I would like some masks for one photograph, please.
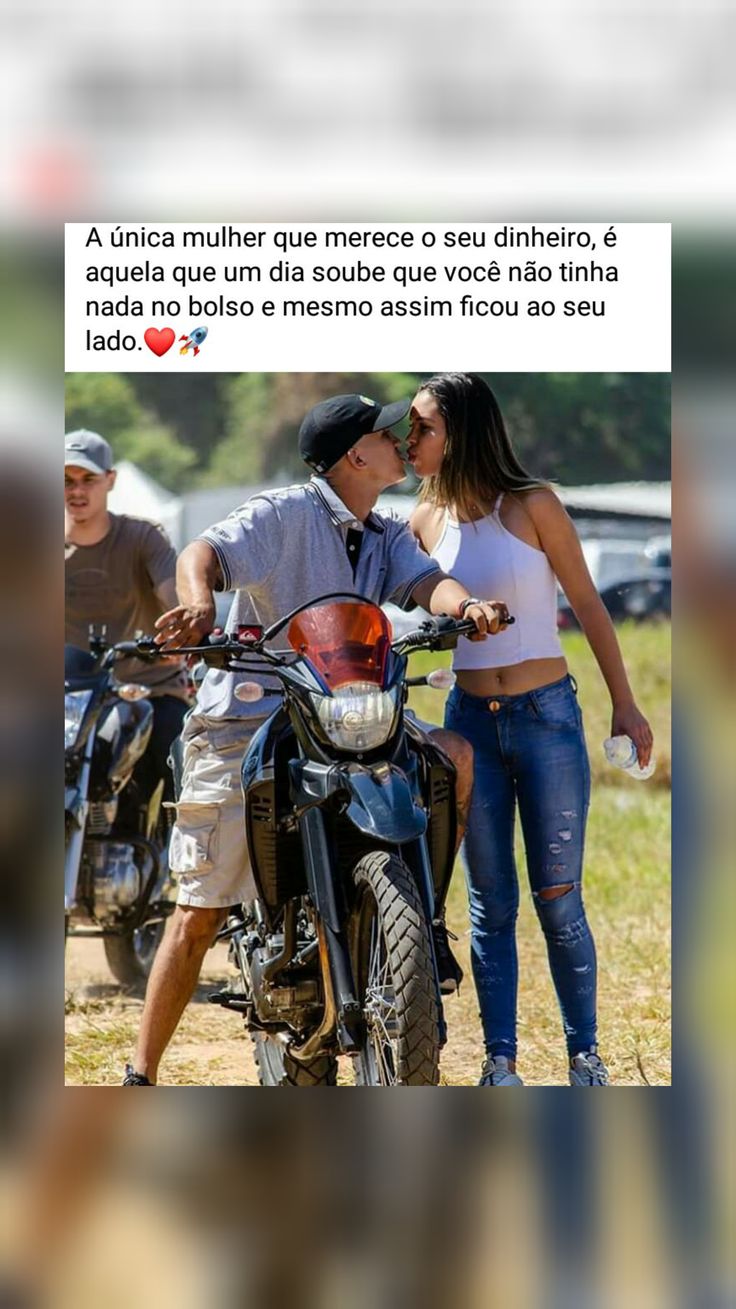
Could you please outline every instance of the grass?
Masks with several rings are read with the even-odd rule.
[[[659,768],[650,782],[638,784],[607,764],[600,744],[610,731],[610,707],[606,689],[584,638],[576,632],[562,638],[571,671],[578,681],[593,776],[593,788],[586,843],[585,901],[598,952],[600,1037],[614,1085],[668,1085],[670,1070],[670,631],[665,624],[620,627],[619,636],[635,694],[653,726]],[[566,1079],[562,1031],[542,936],[531,902],[521,841],[517,838],[517,861],[522,892],[518,932],[520,971],[519,1010],[519,1069],[528,1085],[565,1085]],[[459,860],[448,900],[448,922],[459,936],[458,955],[468,977],[458,998],[448,1003],[449,1042],[443,1063],[443,1082],[450,1085],[473,1083],[483,1056],[476,1000],[470,970],[468,913],[463,868]],[[424,720],[442,722],[444,694],[420,687],[412,692],[411,705]],[[412,673],[450,662],[449,656],[414,655]]]
[[[586,909],[596,941],[598,960],[600,1040],[615,1085],[669,1085],[670,1001],[669,796],[662,790],[648,792],[639,787],[630,797],[621,788],[602,789],[593,798],[588,825],[585,880]],[[519,1070],[528,1085],[564,1085],[565,1059],[561,1023],[551,982],[543,938],[531,902],[521,844],[517,840],[517,862],[522,890],[518,932],[520,980],[519,1001]],[[458,861],[448,901],[448,923],[460,938],[456,951],[467,976],[459,997],[448,1002],[449,1045],[442,1069],[448,1085],[468,1084],[479,1069],[483,1054],[476,1000],[470,971],[468,911],[462,864]]]
[[[616,628],[630,680],[640,708],[648,717],[654,733],[657,770],[647,786],[649,790],[671,787],[670,705],[671,683],[670,625],[666,623],[637,624],[627,623]],[[632,784],[629,778],[606,762],[602,747],[603,740],[610,735],[610,702],[607,689],[583,633],[571,632],[561,634],[563,648],[570,670],[577,682],[580,703],[583,709],[593,782],[628,789]],[[409,703],[420,718],[439,724],[443,720],[445,694],[430,688],[416,688],[411,693]],[[423,652],[411,657],[410,673],[418,675],[432,668],[451,665],[451,653],[435,654]]]
[[[669,626],[627,626],[617,629],[634,690],[654,729],[658,769],[652,781],[638,784],[606,764],[600,744],[608,734],[610,713],[606,691],[586,643],[578,633],[565,634],[562,640],[583,706],[594,783],[586,846],[585,900],[598,951],[600,1037],[614,1086],[668,1085],[670,1074],[670,863]],[[199,1003],[190,1005],[165,1060],[163,1079],[167,1085],[254,1085],[255,1073],[250,1047],[237,1017],[203,1002],[204,996],[230,974],[224,946],[207,957]],[[520,969],[519,1016],[519,1069],[528,1086],[567,1085],[566,1062],[559,1014],[549,975],[545,948],[526,882],[523,850],[516,846],[522,896],[518,933]],[[107,985],[91,989],[82,982],[67,993],[66,1081],[70,1085],[118,1084],[124,1062],[134,1048],[141,1002],[120,992],[109,995]],[[474,1085],[483,1055],[476,999],[470,970],[468,913],[463,871],[459,860],[448,901],[448,923],[458,933],[457,954],[467,975],[459,996],[447,1001],[448,1044],[442,1055],[442,1085]],[[444,694],[420,687],[412,692],[410,704],[422,718],[440,723],[444,710]],[[450,656],[416,655],[411,663],[413,673],[450,661]],[[341,1083],[351,1081],[348,1067],[341,1070]],[[97,966],[108,981],[104,960]]]

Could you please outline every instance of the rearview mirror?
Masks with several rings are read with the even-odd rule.
[[[435,689],[447,690],[453,687],[456,681],[456,674],[449,668],[438,668],[427,674],[426,680],[428,685]]]

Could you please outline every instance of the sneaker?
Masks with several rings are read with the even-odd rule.
[[[437,968],[441,994],[446,995],[454,994],[458,991],[464,975],[461,967],[455,958],[450,948],[449,939],[457,940],[456,936],[448,931],[443,916],[432,921],[432,928]]]
[[[132,1065],[126,1063],[125,1072],[125,1077],[122,1086],[149,1086],[154,1085],[145,1076],[134,1071]]]
[[[511,1072],[509,1068],[509,1062],[506,1056],[497,1055],[487,1057],[482,1066],[481,1077],[478,1085],[482,1087],[489,1086],[500,1086],[523,1085],[523,1081],[515,1072]]]
[[[587,1051],[583,1051],[574,1056],[570,1062],[569,1081],[571,1086],[609,1086],[609,1075],[607,1069],[598,1055],[594,1047]]]

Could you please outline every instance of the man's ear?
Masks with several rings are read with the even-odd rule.
[[[108,492],[112,491],[116,481],[117,471],[114,469],[108,471]]]
[[[366,462],[356,447],[352,447],[347,453],[349,460],[354,467],[361,468],[366,466]]]

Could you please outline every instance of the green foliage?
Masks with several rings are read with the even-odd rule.
[[[194,359],[190,356],[191,371],[183,372],[137,374],[129,378],[143,407],[170,428],[180,442],[194,450],[198,467],[205,467],[222,437],[227,388],[233,379],[229,375],[201,372],[202,355]]]
[[[670,475],[670,377],[660,374],[482,374],[496,392],[512,440],[522,461],[531,472],[567,485],[622,480],[667,480]]]
[[[119,458],[118,437],[124,435],[127,458],[134,432],[139,434],[137,446],[146,462],[141,465],[168,489],[301,480],[305,472],[297,451],[297,431],[307,409],[328,395],[349,392],[365,393],[385,402],[413,394],[426,373],[249,373],[222,375],[200,373],[72,374],[67,377],[67,428],[88,426],[109,438]],[[661,374],[504,373],[483,375],[496,391],[514,444],[531,473],[566,483],[669,478],[669,376]]]
[[[67,375],[65,402],[67,431],[86,428],[97,432],[110,442],[113,447],[116,458],[120,457],[116,439],[120,433],[142,424],[143,414],[132,380],[122,375],[97,373]]]
[[[140,404],[134,378],[113,374],[90,373],[68,375],[66,389],[66,431],[87,428],[98,432],[111,443],[116,463],[128,458],[167,489],[173,491],[183,490],[190,486],[192,470],[197,461],[196,451],[176,437],[176,432],[153,416]]]
[[[196,453],[190,448],[178,441],[169,428],[149,422],[142,426],[119,433],[114,441],[116,463],[125,458],[134,463],[161,485],[174,492],[186,490],[191,482],[191,471],[196,462]]]

